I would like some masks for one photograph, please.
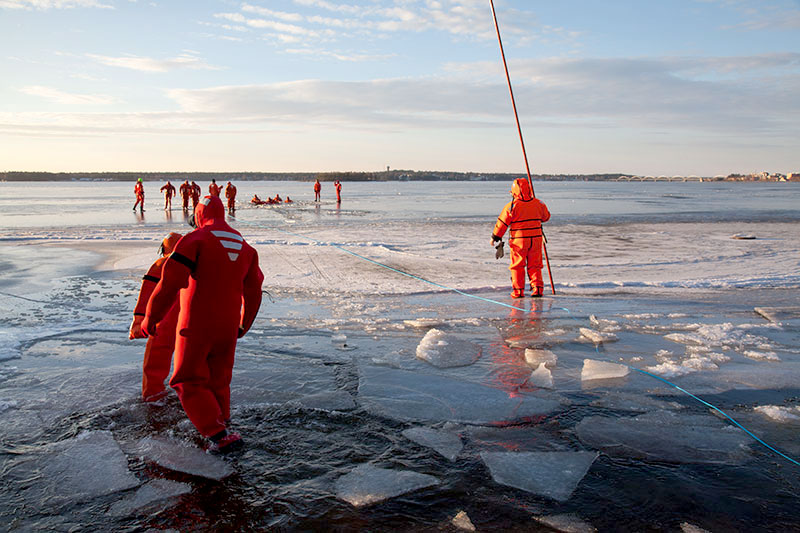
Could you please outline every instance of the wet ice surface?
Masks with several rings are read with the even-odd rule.
[[[354,470],[338,479],[335,484],[336,496],[356,507],[359,507],[379,502],[413,491],[440,484],[434,476],[408,471],[401,471],[378,468],[368,464],[358,466]]]
[[[151,437],[148,436],[140,440],[136,447],[136,453],[142,455],[146,460],[154,462],[160,466],[168,469],[196,476],[217,480],[223,479],[233,473],[233,469],[221,459],[210,455],[196,447],[184,442],[178,442],[172,439],[155,436]]]

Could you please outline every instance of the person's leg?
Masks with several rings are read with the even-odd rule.
[[[519,298],[524,296],[525,282],[525,265],[526,259],[525,254],[526,250],[519,245],[516,240],[509,239],[510,257],[510,263],[509,268],[511,272],[512,291],[511,294],[512,298]]]

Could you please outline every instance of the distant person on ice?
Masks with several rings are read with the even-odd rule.
[[[334,186],[337,198],[337,204],[342,202],[341,201],[341,190],[342,186],[340,181],[336,180],[334,183]]]
[[[219,197],[220,196],[221,188],[218,184],[217,186],[215,179],[211,179],[213,180],[209,186],[209,193],[211,196],[215,196]]]
[[[511,193],[514,197],[502,210],[493,231],[492,238],[493,244],[500,242],[507,229],[509,229],[510,265],[512,288],[511,298],[520,298],[524,296],[526,272],[530,282],[533,297],[542,297],[544,283],[541,271],[542,267],[542,224],[550,219],[550,214],[545,204],[533,196],[529,182],[524,177],[514,180]]]
[[[195,210],[199,202],[202,192],[200,186],[193,181],[191,183],[192,209]]]
[[[229,213],[233,213],[235,210],[235,201],[237,190],[235,186],[229,181],[228,181],[225,187],[225,196],[227,200],[227,208]]]
[[[143,401],[148,402],[158,401],[166,395],[164,382],[169,373],[175,346],[175,338],[179,307],[179,303],[176,297],[173,304],[160,324],[159,335],[148,338],[145,349],[143,363],[142,396]],[[140,291],[133,314],[133,319],[129,333],[129,339],[145,337],[141,329],[141,325],[144,318],[147,305],[154,290],[161,278],[162,268],[168,257],[181,237],[179,233],[170,233],[163,240],[159,250],[160,256],[151,266],[143,277]]]
[[[315,202],[319,202],[320,200],[321,185],[318,178],[317,180],[316,178],[313,188],[315,195]]]
[[[160,192],[164,192],[165,200],[164,210],[171,210],[171,206],[172,198],[176,195],[176,190],[174,186],[168,180],[165,185],[160,188]]]
[[[159,336],[165,318],[180,292],[181,307],[178,319],[178,333],[175,346],[174,369],[170,384],[176,391],[188,417],[202,435],[211,439],[211,452],[226,452],[241,446],[241,436],[229,430],[230,416],[230,388],[236,343],[251,327],[261,304],[261,286],[263,279],[256,250],[246,243],[242,236],[225,222],[225,210],[220,197],[206,195],[193,214],[196,229],[182,238],[164,265],[161,278],[147,306],[146,315],[141,327],[145,335]]]
[[[182,208],[184,211],[188,211],[188,202],[192,195],[192,187],[187,179],[179,186],[179,192],[182,198]]]
[[[136,211],[137,205],[140,209],[140,213],[144,211],[143,207],[144,205],[144,193],[143,182],[142,178],[138,178],[134,188],[135,198],[136,196],[136,201],[133,207],[133,211]]]

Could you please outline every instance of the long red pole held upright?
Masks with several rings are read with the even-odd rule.
[[[510,95],[513,110],[524,159],[528,181],[533,195],[535,198],[535,192],[529,165],[523,136],[517,110],[511,81],[508,69],[497,18],[493,0],[490,0],[490,4],[504,68]],[[546,239],[543,231],[543,241],[542,243],[549,276],[552,293],[556,295],[546,245]]]

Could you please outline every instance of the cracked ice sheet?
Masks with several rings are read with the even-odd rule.
[[[140,514],[147,512],[147,514],[154,514],[171,506],[178,496],[191,492],[191,485],[164,479],[153,479],[141,487],[134,493],[114,503],[109,510],[109,514],[116,516],[127,516],[135,513]]]
[[[233,470],[226,462],[186,443],[158,436],[147,437],[140,440],[136,448],[136,452],[165,468],[193,475],[215,480],[220,480],[232,474]]]
[[[368,464],[362,464],[347,474],[337,479],[335,483],[335,490],[338,498],[349,503],[355,507],[359,507],[386,500],[406,493],[440,484],[438,479],[432,476],[409,471],[401,471],[378,468]]]
[[[512,394],[493,388],[439,376],[367,365],[359,366],[359,401],[366,409],[374,414],[404,421],[457,422],[478,425],[491,425],[519,420],[555,412],[562,404],[552,395],[544,398],[520,394]]]
[[[561,501],[568,500],[599,454],[595,452],[481,452],[481,458],[489,469],[495,482]]]
[[[461,439],[457,434],[447,431],[436,430],[431,428],[421,427],[416,427],[403,430],[402,435],[422,446],[433,448],[438,453],[451,461],[455,460],[463,447]]]

